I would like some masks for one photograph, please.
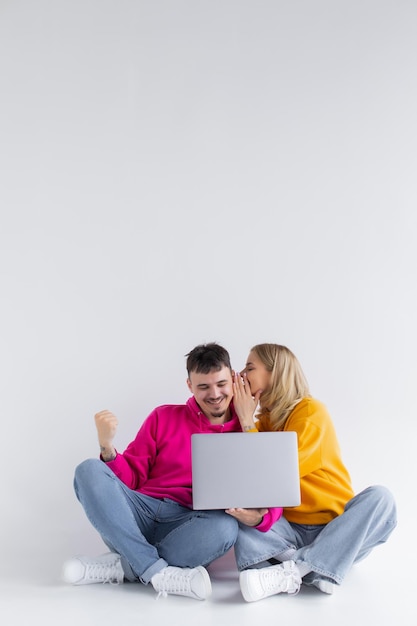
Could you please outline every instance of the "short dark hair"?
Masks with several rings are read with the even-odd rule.
[[[224,367],[227,367],[231,370],[230,356],[227,350],[215,342],[205,344],[201,344],[197,346],[186,355],[187,359],[186,364],[188,375],[192,372],[207,374],[213,371],[218,371]]]

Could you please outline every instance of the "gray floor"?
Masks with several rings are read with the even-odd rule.
[[[333,624],[340,626],[362,626],[367,623],[388,625],[415,626],[417,622],[416,603],[411,591],[412,580],[405,563],[399,559],[401,533],[394,533],[388,543],[378,548],[364,561],[354,566],[344,583],[333,596],[327,596],[314,589],[304,588],[295,596],[280,595],[255,603],[247,604],[241,596],[232,552],[210,566],[213,591],[211,598],[202,602],[174,596],[158,600],[152,587],[138,584],[71,586],[61,583],[58,560],[51,555],[38,564],[32,563],[21,576],[4,573],[1,583],[0,606],[1,623],[7,626],[22,626],[32,622],[41,623],[45,626],[93,626],[113,623],[128,624],[159,623],[203,626],[229,624],[250,625],[273,619],[273,623],[320,625]]]

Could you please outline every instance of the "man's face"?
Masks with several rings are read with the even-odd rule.
[[[187,380],[187,384],[190,390],[193,394],[198,404],[203,412],[210,421],[214,423],[222,423],[229,419],[229,407],[233,394],[233,385],[231,372],[229,368],[225,366],[221,370],[215,371],[205,374],[195,372],[191,372]]]

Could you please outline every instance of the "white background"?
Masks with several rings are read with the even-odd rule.
[[[75,498],[71,485],[76,464],[98,452],[93,414],[104,407],[115,411],[121,423],[115,445],[123,450],[154,406],[187,400],[185,354],[198,343],[216,340],[229,349],[235,369],[242,368],[251,345],[265,341],[287,344],[300,359],[314,395],[328,405],[356,491],[376,482],[392,488],[399,507],[398,547],[405,543],[414,495],[416,349],[417,103],[417,3],[405,0],[252,1],[16,0],[0,2],[0,271],[2,474],[1,554],[5,573],[58,579],[62,560],[76,552],[99,553],[104,548]]]

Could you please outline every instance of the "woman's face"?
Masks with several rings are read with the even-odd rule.
[[[268,371],[263,363],[255,353],[252,350],[249,354],[244,371],[249,382],[252,394],[255,395],[259,390],[264,391],[268,389],[271,377],[271,372]]]

